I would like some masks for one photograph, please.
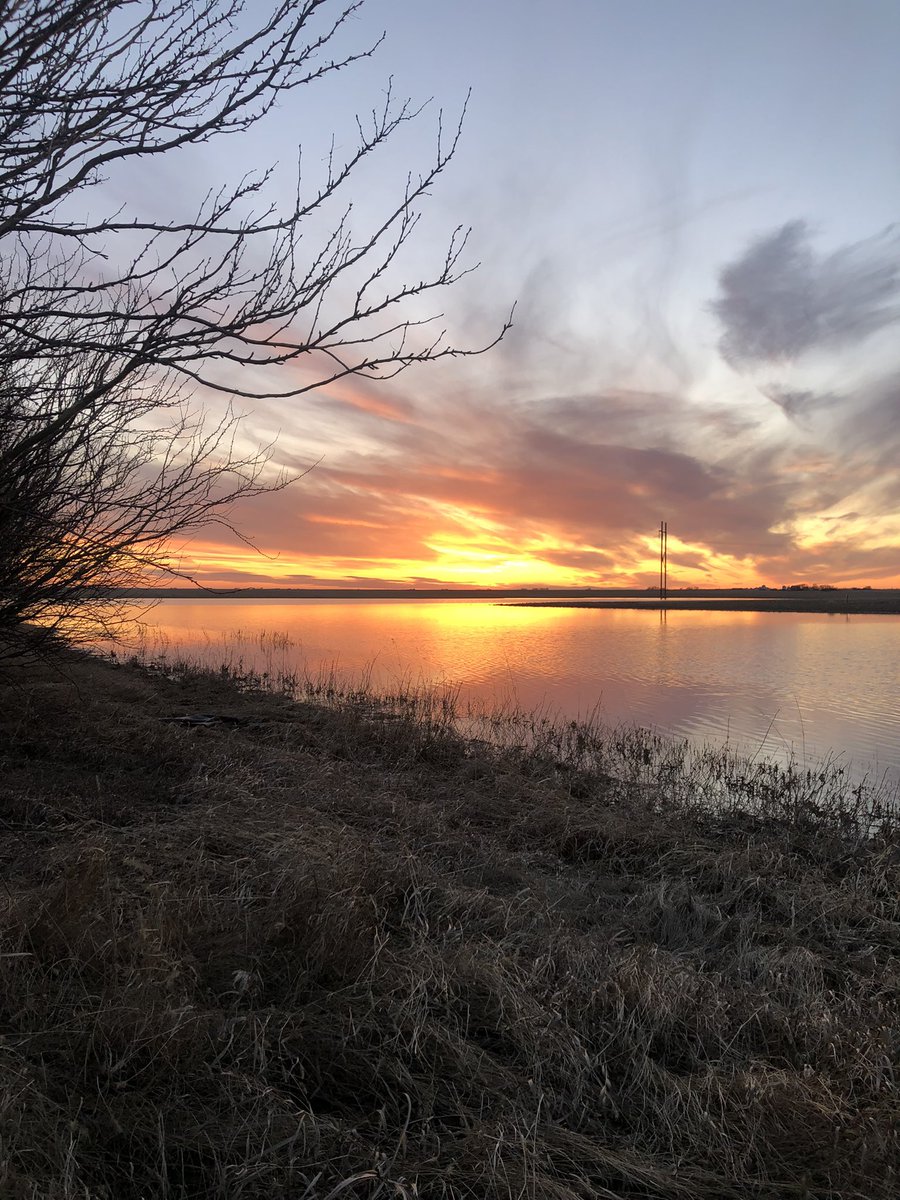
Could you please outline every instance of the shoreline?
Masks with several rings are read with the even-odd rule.
[[[345,601],[400,602],[477,601],[521,607],[574,607],[665,610],[835,613],[839,614],[900,615],[900,589],[853,588],[828,590],[772,589],[762,592],[756,589],[670,589],[664,602],[647,589],[475,588],[394,589],[252,588],[215,591],[193,588],[161,588],[115,592],[111,599],[140,601],[185,600],[202,602],[270,600],[297,601],[336,600]]]
[[[640,600],[636,598],[523,600],[509,607],[546,608],[645,609],[652,611],[710,611],[802,613],[836,615],[900,615],[900,592],[886,593],[846,593],[823,593],[809,599],[792,596],[783,599],[780,593],[772,598],[725,596],[670,597],[667,601],[656,598]]]

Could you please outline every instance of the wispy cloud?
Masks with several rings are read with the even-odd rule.
[[[681,583],[775,582],[808,578],[849,583],[900,578],[900,531],[890,523],[900,504],[900,360],[870,355],[867,339],[900,318],[900,240],[894,232],[818,255],[806,222],[793,222],[758,240],[722,268],[713,311],[720,322],[721,348],[737,371],[722,366],[706,308],[706,360],[692,342],[685,357],[665,311],[634,341],[631,318],[597,320],[598,332],[567,320],[565,279],[539,256],[531,270],[512,334],[490,355],[408,372],[390,381],[344,380],[291,405],[258,404],[248,426],[265,441],[267,429],[280,429],[274,449],[278,464],[297,472],[322,459],[295,487],[247,503],[236,517],[240,529],[271,557],[258,558],[227,530],[197,549],[197,573],[208,581],[304,583],[547,583],[647,585],[655,579],[655,532],[662,517],[670,524],[670,568]],[[828,371],[866,343],[856,362],[879,359],[867,374]]]

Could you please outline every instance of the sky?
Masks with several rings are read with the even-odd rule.
[[[389,381],[349,379],[293,400],[244,402],[244,438],[272,444],[273,463],[303,477],[287,489],[244,502],[231,516],[241,536],[215,527],[179,549],[179,566],[204,583],[223,586],[278,585],[643,587],[656,581],[659,521],[669,524],[669,586],[771,586],[799,582],[900,587],[900,71],[900,4],[884,0],[369,0],[343,31],[341,45],[362,47],[386,33],[374,56],[289,98],[253,131],[203,147],[177,166],[184,195],[234,171],[277,161],[272,188],[288,188],[298,142],[314,172],[330,145],[352,146],[355,114],[381,104],[389,78],[395,95],[429,104],[349,186],[354,222],[367,229],[412,172],[429,163],[439,111],[449,128],[470,93],[459,151],[426,200],[404,267],[411,279],[439,264],[454,226],[472,226],[466,261],[479,267],[444,294],[409,308],[412,319],[438,312],[452,342],[473,348],[491,341],[515,303],[514,324],[499,345],[484,355],[414,367]],[[174,184],[158,165],[141,186],[147,204]]]

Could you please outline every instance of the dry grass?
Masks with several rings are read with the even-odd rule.
[[[14,1199],[423,1197],[558,1200],[618,1197],[891,1200],[899,1193],[900,833],[883,802],[824,777],[686,752],[634,731],[611,735],[512,716],[477,743],[454,732],[452,697],[343,695],[326,681],[298,704],[212,673],[143,670],[78,659],[7,676],[0,689],[0,815],[5,886],[0,951],[0,1195]],[[234,719],[203,727],[165,720],[195,711]]]

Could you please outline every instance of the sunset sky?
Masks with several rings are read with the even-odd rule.
[[[211,145],[141,181],[147,203],[178,184],[186,193],[276,158],[289,174],[298,140],[308,164],[321,163],[332,131],[338,148],[352,144],[354,113],[378,105],[390,76],[396,94],[433,103],[352,187],[353,222],[368,228],[411,171],[428,164],[439,107],[450,123],[472,87],[461,149],[427,201],[406,268],[412,278],[439,262],[454,225],[471,225],[470,260],[482,265],[426,310],[442,312],[451,340],[470,347],[490,340],[516,302],[515,324],[499,346],[484,356],[417,367],[381,384],[353,378],[293,401],[245,403],[247,439],[274,443],[274,461],[293,472],[315,469],[287,490],[246,502],[232,518],[261,554],[226,530],[212,530],[182,550],[182,566],[204,582],[225,585],[389,584],[643,586],[655,580],[658,522],[668,521],[670,585],[751,585],[808,581],[900,587],[900,5],[890,0],[370,0],[342,34],[342,44],[364,46],[384,28],[387,39],[372,58],[284,102],[264,127]]]

